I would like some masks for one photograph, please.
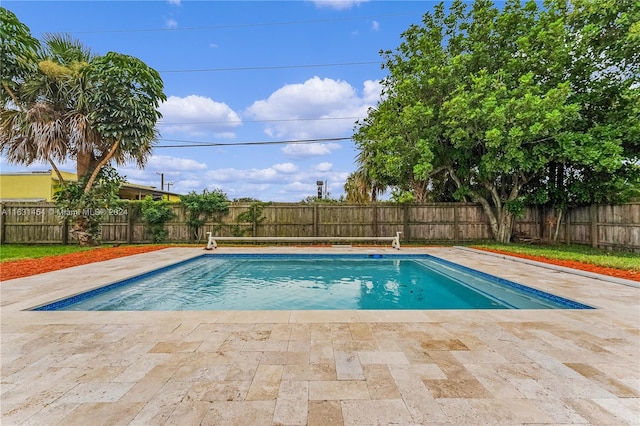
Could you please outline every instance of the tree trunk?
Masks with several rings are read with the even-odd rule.
[[[500,243],[504,244],[508,244],[510,242],[512,235],[514,220],[513,214],[503,207],[502,212],[500,216],[501,220],[499,221],[498,226],[497,235],[494,235],[495,240]]]
[[[76,162],[76,167],[77,177],[79,181],[84,177],[89,175],[93,169],[95,165],[95,160],[94,156],[92,152],[78,152]]]
[[[557,242],[559,234],[559,230],[562,222],[563,216],[563,211],[562,209],[558,209],[558,217],[554,234],[553,242]]]
[[[84,189],[84,193],[87,194],[89,193],[100,171],[111,159],[115,153],[119,146],[120,140],[117,140],[110,149],[97,164],[95,168],[92,172],[88,180]]]
[[[63,176],[62,177],[61,173],[53,161],[49,158],[48,160],[53,169],[57,176],[59,181],[59,185],[61,186],[65,184],[65,182]]]
[[[91,234],[87,231],[89,227],[89,221],[85,216],[79,216],[75,218],[73,228],[71,232],[78,240],[80,246],[93,246],[98,244]]]
[[[475,196],[474,198],[481,204],[485,213],[488,217],[493,237],[496,242],[506,244],[510,242],[512,235],[514,220],[513,214],[509,212],[504,205],[500,209],[492,207],[484,197]]]
[[[510,242],[515,221],[515,217],[507,208],[509,202],[518,198],[519,191],[528,179],[523,175],[519,176],[513,176],[513,185],[507,200],[503,201],[500,196],[496,188],[492,183],[486,182],[485,187],[489,192],[490,197],[485,197],[473,190],[469,192],[470,197],[475,201],[480,203],[485,213],[489,219],[491,231],[495,241],[506,244]],[[461,182],[452,168],[448,168],[448,172],[458,188],[462,188]],[[490,204],[489,200],[493,200],[494,206]]]

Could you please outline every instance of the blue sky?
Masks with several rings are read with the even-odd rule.
[[[323,138],[349,138],[353,133],[354,122],[380,99],[380,80],[385,76],[379,51],[393,49],[399,45],[401,33],[413,23],[419,24],[423,14],[436,3],[428,1],[208,1],[147,1],[63,2],[3,1],[2,6],[13,11],[39,40],[44,33],[70,33],[99,55],[114,51],[136,56],[161,73],[168,99],[159,107],[164,116],[158,126],[161,137],[144,171],[132,166],[118,169],[132,183],[160,186],[160,173],[164,173],[164,182],[173,182],[170,191],[181,193],[220,188],[231,198],[251,197],[266,201],[298,201],[317,193],[316,180],[326,181],[331,195],[337,198],[342,194],[346,176],[355,170],[356,149],[350,140],[310,144],[186,147],[201,143],[271,142]],[[25,170],[47,170],[46,163],[29,167],[9,165],[0,158],[2,172]],[[63,170],[74,171],[74,163],[62,165]]]

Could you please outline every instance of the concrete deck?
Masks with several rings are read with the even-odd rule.
[[[640,289],[452,248],[403,249],[401,253],[428,253],[599,308],[595,310],[409,311],[237,311],[177,312],[36,312],[23,310],[204,253],[201,249],[174,248],[3,282],[1,286],[1,425],[217,425],[290,424],[294,425],[465,424],[640,424]],[[398,253],[390,248],[278,248],[220,248],[218,252],[355,252]]]

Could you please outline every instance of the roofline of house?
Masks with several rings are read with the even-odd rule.
[[[174,192],[161,190],[153,186],[149,186],[136,184],[125,182],[120,186],[130,189],[135,189],[148,191],[165,195],[176,196],[178,197],[182,195]],[[0,173],[0,175],[4,176],[8,176],[41,175],[50,175],[53,179],[57,181],[59,180],[56,174],[51,170],[46,171],[32,171],[16,172]],[[63,173],[76,174],[73,172],[60,171]]]

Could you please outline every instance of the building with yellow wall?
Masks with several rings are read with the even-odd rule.
[[[59,186],[59,181],[57,175],[50,170],[49,171],[4,173],[0,174],[0,201],[5,202],[49,202],[53,201],[53,196]],[[163,199],[175,202],[180,201],[180,194],[159,190],[154,187],[127,183],[121,186],[119,193],[120,198],[134,200],[144,199],[147,195],[151,195],[155,199]],[[77,181],[77,174],[68,172],[61,172],[62,177],[67,182],[73,182]]]

